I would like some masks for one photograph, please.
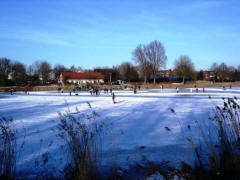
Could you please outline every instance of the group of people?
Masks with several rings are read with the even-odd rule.
[[[93,95],[97,95],[95,96],[100,95],[100,89],[97,87],[92,87],[89,91],[91,96]]]
[[[105,88],[103,89],[105,94],[108,94],[109,91],[112,95],[113,88],[112,90],[112,88],[108,89],[109,88]]]
[[[199,91],[199,89],[195,84],[194,88],[190,88],[190,93],[193,93],[193,91],[195,88],[195,92],[198,93]],[[176,92],[179,93],[180,91],[178,87],[176,87]],[[205,92],[205,87],[203,87],[202,90],[202,92]]]

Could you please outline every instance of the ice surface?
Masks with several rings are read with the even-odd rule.
[[[59,93],[55,91],[41,92],[30,92],[29,96],[21,92],[17,92],[13,95],[6,93],[0,93],[0,116],[8,117],[12,117],[19,132],[19,143],[24,137],[23,125],[26,130],[26,141],[24,149],[18,162],[18,169],[26,169],[32,167],[34,163],[44,152],[48,151],[54,157],[48,162],[57,165],[60,169],[65,165],[66,158],[61,151],[61,142],[56,135],[57,133],[56,127],[59,120],[58,112],[65,112],[69,110],[73,113],[76,112],[76,107],[83,113],[89,111],[89,105],[85,102],[89,102],[94,110],[99,114],[97,120],[102,121],[107,124],[105,139],[103,146],[103,164],[108,164],[117,161],[121,165],[136,161],[143,154],[152,160],[169,160],[176,163],[182,160],[192,161],[192,148],[186,141],[186,137],[190,136],[194,137],[195,142],[201,139],[195,121],[201,122],[201,125],[205,128],[211,128],[207,121],[209,115],[214,107],[222,104],[222,97],[240,97],[240,87],[233,87],[232,89],[212,88],[206,88],[204,93],[200,87],[197,94],[193,88],[193,93],[190,93],[190,89],[180,89],[180,93],[176,93],[176,89],[147,89],[139,91],[135,94],[131,91],[118,90],[114,91],[117,103],[113,105],[111,95],[102,93],[98,96],[90,96],[90,92],[78,92],[78,97],[73,93],[69,97],[69,92]],[[166,127],[170,129],[170,131],[166,130]],[[175,110],[174,114],[171,110]]]

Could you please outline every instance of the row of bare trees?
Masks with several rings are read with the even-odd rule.
[[[210,69],[213,73],[213,78],[214,76],[213,80],[216,81],[223,81],[227,79],[230,80],[234,81],[239,80],[239,76],[238,78],[240,71],[240,64],[237,69],[233,66],[229,66],[224,63],[219,64],[219,65],[215,62],[214,62],[211,67]]]
[[[67,71],[78,71],[80,67],[75,69],[74,65],[69,68],[67,68],[63,65],[59,64],[56,64],[53,68],[52,66],[49,62],[45,61],[36,61],[32,64],[28,66],[18,61],[14,61],[8,58],[0,58],[0,86],[17,85],[26,85],[28,81],[31,81],[38,84],[45,84],[51,81],[55,81],[59,77],[62,72]]]
[[[157,74],[161,69],[165,69],[166,65],[167,57],[165,53],[165,49],[162,43],[158,41],[155,40],[146,45],[142,45],[142,44],[138,45],[134,51],[133,52],[133,60],[138,64],[140,75],[144,78],[144,82],[146,82],[149,76],[152,76],[155,85],[156,81]],[[184,83],[186,77],[193,77],[195,70],[194,64],[193,64],[191,60],[188,56],[184,55],[185,56],[181,56],[175,61],[175,65],[174,68],[178,76],[182,77]]]

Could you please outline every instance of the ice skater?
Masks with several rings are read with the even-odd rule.
[[[132,89],[134,89],[134,94],[138,93],[137,92],[136,86]]]
[[[91,88],[90,90],[90,94],[92,97],[93,93],[93,88]]]
[[[13,95],[13,91],[14,91],[12,87],[10,90],[10,94]]]
[[[116,96],[115,98],[115,93],[112,93],[112,98],[114,105],[116,103],[115,100]]]
[[[179,92],[179,88],[177,86],[176,91],[178,94]]]
[[[28,89],[26,87],[24,91],[27,96],[28,93]]]
[[[196,93],[198,93],[198,88],[196,88]]]

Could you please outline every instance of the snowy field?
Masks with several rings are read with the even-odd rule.
[[[24,148],[18,163],[19,168],[27,169],[34,166],[35,159],[42,155],[44,152],[49,151],[52,157],[48,162],[54,164],[61,168],[64,164],[66,157],[62,157],[60,151],[61,147],[59,143],[59,138],[56,136],[57,132],[56,127],[59,120],[59,112],[63,113],[69,110],[73,113],[76,112],[76,107],[83,113],[89,111],[89,107],[86,102],[90,103],[99,116],[97,120],[102,121],[110,127],[107,130],[105,140],[103,146],[103,164],[109,164],[116,160],[122,166],[129,163],[137,161],[142,155],[146,155],[150,160],[169,160],[174,163],[180,162],[181,160],[192,161],[193,155],[192,149],[186,141],[186,136],[193,136],[196,142],[200,137],[195,121],[201,122],[201,126],[209,129],[207,120],[215,105],[222,105],[222,97],[236,97],[240,98],[240,88],[234,86],[232,89],[212,88],[206,88],[204,93],[200,87],[198,94],[194,90],[191,94],[190,89],[180,89],[180,93],[176,93],[176,89],[155,89],[141,90],[134,94],[133,91],[120,90],[113,91],[116,95],[116,104],[113,104],[111,95],[102,93],[98,96],[90,96],[90,92],[78,92],[78,97],[73,94],[69,97],[69,92],[59,93],[54,91],[42,92],[30,92],[29,96],[21,92],[17,92],[12,96],[8,93],[0,93],[0,116],[8,117],[12,117],[20,134],[19,140],[23,139],[23,125],[26,130],[26,138]],[[166,131],[166,127],[170,129],[170,131]],[[170,112],[173,108],[175,113]]]

